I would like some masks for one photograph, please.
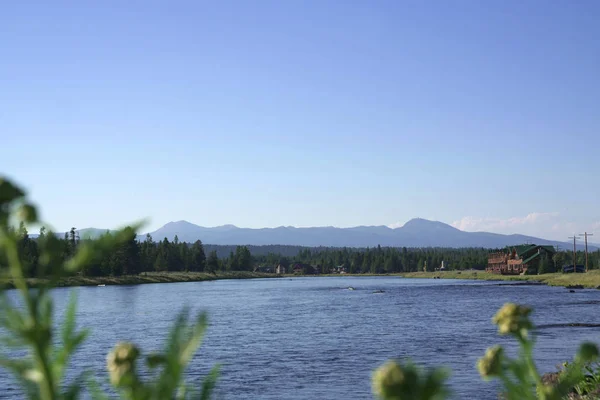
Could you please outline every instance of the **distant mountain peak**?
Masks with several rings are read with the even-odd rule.
[[[224,224],[226,225],[217,226],[213,228],[212,229],[224,231],[224,230],[228,230],[239,229],[238,227],[232,224]]]
[[[151,234],[156,241],[166,237],[171,241],[177,234],[179,241],[192,243],[200,239],[204,244],[227,245],[278,245],[348,247],[400,246],[407,247],[473,247],[496,248],[529,242],[534,243],[567,246],[569,244],[520,235],[505,235],[482,232],[465,232],[445,223],[421,218],[413,218],[402,226],[394,229],[386,226],[360,226],[348,228],[337,228],[329,226],[311,227],[303,227],[283,226],[275,228],[262,228],[258,229],[240,228],[230,224],[213,227],[203,227],[183,220],[170,222]]]
[[[194,224],[185,220],[180,220],[178,221],[172,221],[167,223],[162,227],[184,226],[198,226]]]
[[[413,218],[406,222],[403,226],[404,227],[416,225],[426,224],[434,221],[427,220],[423,218],[417,217],[418,218]]]
[[[414,228],[423,229],[440,229],[459,230],[450,225],[442,222],[429,220],[422,218],[413,218],[404,224],[402,228],[405,229],[416,229]]]

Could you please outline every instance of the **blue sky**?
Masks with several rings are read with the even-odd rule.
[[[229,223],[244,227],[394,225],[416,217],[435,219],[469,230],[528,233],[558,240],[579,231],[600,231],[598,150],[600,146],[600,1],[372,1],[185,1],[10,2],[2,6],[0,17],[0,134],[3,143],[0,170],[24,185],[54,228],[115,227],[148,217],[147,231],[181,218],[207,227]]]

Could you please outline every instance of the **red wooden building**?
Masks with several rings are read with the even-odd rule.
[[[492,273],[506,275],[515,275],[524,274],[530,268],[536,268],[544,255],[550,260],[555,253],[553,246],[543,246],[531,244],[526,245],[512,246],[490,253],[488,257],[488,264],[486,271]]]

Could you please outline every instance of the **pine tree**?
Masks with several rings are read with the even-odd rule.
[[[157,246],[153,241],[151,234],[147,234],[145,239],[141,246],[141,271],[151,271],[154,269],[154,265],[156,258],[156,250]]]
[[[121,244],[117,252],[120,256],[121,268],[122,273],[126,275],[133,275],[138,274],[142,271],[140,248],[138,241],[136,239],[136,232],[131,228],[129,227],[124,230],[128,236],[127,241]]]
[[[238,270],[248,271],[252,269],[252,258],[251,254],[249,250],[246,246],[237,246],[235,256],[237,263]]]
[[[24,266],[25,272],[27,276],[34,276],[36,272],[37,268],[39,254],[38,253],[38,247],[36,241],[32,240],[29,236],[28,232],[23,222],[21,222],[18,230],[18,234],[19,240],[17,245],[19,254],[22,262]]]
[[[235,271],[239,269],[239,264],[237,260],[236,256],[233,251],[231,251],[226,261],[227,270],[231,271]]]
[[[213,273],[219,269],[219,260],[216,251],[211,251],[208,257],[206,265],[206,270]]]
[[[165,237],[163,241],[158,244],[156,253],[156,257],[154,263],[154,269],[157,271],[168,271],[169,267],[170,255],[169,257],[170,249],[170,243],[166,237]]]
[[[547,256],[544,254],[540,260],[538,266],[538,274],[543,274],[556,272],[553,266],[548,260]]]
[[[201,272],[205,270],[206,266],[206,257],[203,245],[201,241],[197,240],[192,246],[190,259],[189,270],[196,272]]]

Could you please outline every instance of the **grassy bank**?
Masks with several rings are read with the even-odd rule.
[[[110,285],[127,285],[157,283],[191,282],[206,281],[210,281],[222,279],[242,279],[265,278],[273,278],[279,276],[272,274],[239,271],[233,272],[218,272],[214,274],[210,273],[188,272],[153,272],[143,273],[139,275],[130,275],[114,277],[94,277],[76,276],[63,278],[58,282],[57,286],[87,286]],[[28,284],[34,288],[41,280],[37,279],[28,279]],[[10,287],[10,282],[4,282],[4,285]]]
[[[514,276],[516,275],[500,275],[488,273],[484,271],[456,271],[434,272],[418,272],[401,274],[399,275],[408,278],[427,278],[464,279],[489,280],[499,281],[538,282],[552,286],[574,286],[579,285],[588,288],[600,288],[600,270],[595,270],[585,273],[572,274],[553,273],[553,274]]]
[[[495,281],[531,282],[545,284],[552,286],[562,286],[566,287],[579,285],[585,288],[600,288],[600,270],[593,270],[587,273],[569,274],[558,273],[538,275],[501,275],[488,273],[484,271],[476,271],[468,270],[466,271],[424,272],[417,272],[394,274],[356,274],[296,275],[286,275],[286,277],[300,276],[305,277],[354,277],[377,276],[398,276],[406,278],[422,278],[465,279]]]
[[[358,277],[373,276],[398,276],[406,278],[419,278],[468,279],[494,281],[535,282],[555,286],[582,286],[586,288],[600,288],[600,270],[596,270],[581,274],[565,274],[559,273],[539,275],[503,275],[491,274],[484,271],[456,271],[434,272],[417,272],[397,274],[347,274],[341,275],[337,274],[325,275],[285,275],[285,277],[321,277],[325,276],[340,277],[354,276]],[[156,283],[164,283],[210,281],[224,279],[278,278],[282,276],[269,273],[264,273],[240,271],[232,272],[203,273],[195,272],[150,272],[137,275],[130,275],[115,277],[96,277],[74,276],[61,279],[56,286],[86,286],[109,285],[126,285]],[[38,279],[28,279],[29,286],[34,287],[41,281]],[[5,286],[11,287],[10,282],[0,282]]]

